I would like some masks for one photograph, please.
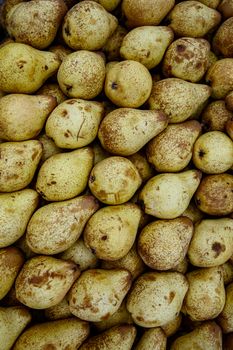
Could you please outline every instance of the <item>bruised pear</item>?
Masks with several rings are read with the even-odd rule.
[[[160,111],[140,110],[129,108],[119,108],[109,113],[102,121],[98,132],[98,136],[103,148],[111,153],[124,156],[128,156],[137,152],[148,142],[166,128],[168,123],[168,119],[166,115]]]
[[[166,350],[167,339],[166,336],[161,328],[157,327],[158,328],[152,328],[144,331],[144,332],[137,345],[136,346],[135,350]]]

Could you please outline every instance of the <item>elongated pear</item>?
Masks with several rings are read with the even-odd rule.
[[[92,168],[94,155],[92,149],[88,147],[86,147],[67,153],[61,153],[53,155],[44,162],[39,171],[37,179],[36,188],[43,198],[49,201],[60,201],[70,199],[80,194],[85,188],[87,184],[89,174]]]
[[[171,124],[163,131],[157,136],[152,139],[149,143],[147,147],[147,155],[148,161],[154,165],[155,169],[159,172],[177,172],[183,170],[187,166],[190,161],[192,157],[192,152],[193,146],[196,140],[201,132],[201,124],[195,120],[191,120],[183,123],[175,124]]]
[[[159,327],[155,327],[157,328],[153,328],[146,330],[145,330],[136,347],[135,350],[166,350],[167,339],[165,334],[161,328]]]
[[[37,309],[44,309],[55,305],[62,301],[62,300],[74,282],[80,274],[80,272],[76,264],[70,261],[66,261],[52,257],[40,255],[32,258],[25,263],[18,276],[15,283],[16,296],[19,301],[30,308]]]
[[[110,270],[98,269],[90,269],[83,272],[76,282],[73,285],[69,293],[69,299],[70,311],[77,317],[86,321],[97,322],[102,320],[106,320],[118,310],[124,298],[131,286],[131,274],[127,270],[121,269]]]
[[[141,210],[136,204],[130,203],[117,206],[107,206],[97,211],[89,220],[84,231],[84,241],[87,247],[91,248],[95,253],[97,257],[103,260],[117,260],[125,256],[133,246],[141,217]]]
[[[118,325],[120,326],[113,327],[106,331],[96,336],[89,338],[78,350],[100,350],[98,349],[105,350],[123,350],[121,349],[127,350],[131,350],[136,336],[136,328],[132,325]]]
[[[39,196],[37,192],[31,189],[25,189],[20,191],[12,193],[8,193],[0,194],[0,248],[2,248],[12,244],[20,238],[24,233],[29,220],[32,214],[35,210],[38,204]]]
[[[5,142],[0,144],[0,171],[1,175],[0,180],[0,192],[11,192],[20,190],[27,186],[32,180],[40,160],[42,153],[42,144],[37,140],[27,140],[29,141],[17,142]]]
[[[0,90],[10,93],[33,93],[40,88],[45,81],[57,71],[60,64],[60,62],[56,54],[49,52],[37,50],[28,45],[20,43],[10,43],[0,48],[0,74],[1,78],[0,83]]]
[[[88,323],[82,321],[75,318],[66,318],[68,319],[48,322],[40,324],[36,324],[25,331],[17,340],[12,350],[18,350],[47,349],[52,349],[78,349],[83,342],[89,335],[89,327]]]
[[[35,252],[39,254],[44,254],[48,255],[57,254],[67,249],[79,238],[86,223],[91,216],[99,207],[98,203],[93,196],[81,196],[70,200],[46,205],[37,210],[33,215],[28,224],[26,237],[28,246]]]
[[[55,107],[57,103],[55,98],[51,96],[45,95],[41,95],[31,96],[23,94],[10,94],[0,99],[0,137],[2,140],[13,141],[22,141],[30,139],[36,137],[40,132],[43,127],[46,120],[49,115]]]
[[[198,117],[205,103],[210,96],[211,92],[210,87],[206,85],[200,84],[191,83],[181,79],[175,78],[168,78],[153,83],[151,94],[148,101],[149,103],[150,109],[162,110],[170,119],[170,123],[178,123],[186,120],[191,117]]]
[[[111,153],[124,156],[128,156],[137,152],[148,142],[166,128],[168,121],[168,117],[163,113],[159,111],[142,110],[138,110],[130,108],[119,108],[109,113],[102,121],[98,132],[98,136],[104,149]]]
[[[166,173],[157,175],[150,179],[143,188],[139,195],[139,199],[146,213],[153,216],[164,219],[170,219],[175,218],[181,215],[187,208],[190,202],[192,197],[199,185],[201,178],[201,172],[197,170],[190,170],[180,173],[176,174],[172,174]]]
[[[8,350],[12,349],[12,347],[16,340],[27,325],[31,320],[31,316],[29,311],[27,308],[20,306],[16,306],[12,307],[0,307],[0,336],[1,350]]]

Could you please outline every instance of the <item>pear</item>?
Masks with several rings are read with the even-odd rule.
[[[115,205],[122,204],[126,202],[132,198],[136,191],[140,186],[142,181],[138,171],[131,161],[126,158],[122,157],[114,156],[116,157],[109,157],[101,161],[94,166],[90,174],[89,181],[89,187],[94,196],[99,200],[104,203],[110,205]]]
[[[181,262],[174,267],[168,270],[170,271],[174,271],[179,272],[183,274],[185,274],[187,272],[189,265],[189,263],[187,257],[185,257]]]
[[[233,120],[228,120],[226,124],[226,130],[228,134],[232,140],[233,142]]]
[[[108,12],[112,12],[117,7],[121,1],[122,0],[93,0],[95,1],[103,6]]]
[[[51,203],[40,208],[32,215],[27,227],[26,239],[29,247],[35,253],[48,255],[57,254],[69,248],[80,236],[87,221],[99,207],[98,203],[94,197],[85,195],[66,201]]]
[[[20,250],[14,247],[6,247],[8,248],[4,248],[0,249],[0,279],[1,283],[0,288],[0,300],[4,298],[11,288],[24,262],[24,259],[22,254]]]
[[[113,33],[117,27],[118,22],[117,18],[106,11],[104,7],[97,3],[93,1],[86,1],[77,4],[70,9],[66,15],[64,19],[62,31],[64,40],[66,44],[70,47],[75,50],[90,50],[88,51],[100,50],[105,44],[107,40]]]
[[[218,321],[224,333],[229,333],[233,331],[233,309],[232,305],[233,301],[233,283],[232,283],[226,287],[226,302],[224,307],[218,318]]]
[[[218,11],[222,14],[225,19],[233,16],[233,4],[232,0],[222,0],[219,5],[218,7]]]
[[[192,37],[196,38],[203,37],[212,30],[219,24],[221,20],[221,16],[219,12],[203,4],[198,1],[183,1],[175,5],[172,10],[168,15],[168,19],[170,22],[170,26],[174,31],[177,36],[182,37]]]
[[[38,95],[46,95],[53,96],[55,99],[56,97],[57,104],[59,104],[66,100],[67,98],[65,94],[62,91],[57,83],[46,83],[48,84],[44,84],[36,93]]]
[[[229,218],[222,218],[220,219],[205,219],[198,223],[196,223],[194,233],[188,251],[188,256],[190,261],[194,266],[203,267],[210,267],[217,266],[223,264],[228,261],[233,253],[233,220]]]
[[[28,45],[20,43],[10,43],[0,48],[0,74],[1,78],[0,83],[0,90],[10,93],[33,93],[40,88],[45,81],[57,71],[61,61],[58,59],[56,54],[50,52],[37,50]]]
[[[20,238],[24,233],[29,220],[31,216],[37,207],[38,206],[39,196],[35,190],[29,189],[25,189],[12,193],[6,193],[0,194],[0,248],[2,248],[12,244]]]
[[[138,238],[138,252],[146,265],[155,270],[168,270],[174,268],[183,261],[186,255],[193,232],[193,225],[191,220],[185,217],[181,217],[171,220],[158,220],[151,223],[144,227]]]
[[[154,168],[153,170],[151,163],[150,165],[145,155],[141,152],[137,152],[127,157],[133,164],[134,164],[138,171],[141,177],[143,182],[144,182],[153,177],[154,173]]]
[[[204,350],[208,349],[215,350],[222,350],[222,332],[220,327],[214,322],[208,322],[204,322],[199,325],[192,331],[184,335],[179,337],[173,342],[171,346],[171,350],[186,350],[195,349]]]
[[[16,350],[47,349],[72,349],[70,350],[78,349],[80,346],[89,335],[89,325],[85,322],[79,320],[75,318],[66,318],[68,319],[48,322],[43,323],[32,326],[25,331],[17,340],[12,350]]]
[[[208,105],[202,112],[201,121],[203,125],[204,130],[209,131],[225,131],[226,124],[228,120],[233,119],[233,113],[229,110],[228,109],[227,105],[224,100],[217,100],[219,101],[214,101],[209,104]]]
[[[162,329],[158,327],[159,328],[152,328],[144,331],[144,332],[138,343],[135,348],[135,350],[166,350],[167,339]]]
[[[124,298],[131,286],[131,274],[127,270],[121,269],[110,270],[98,269],[90,269],[83,272],[77,281],[73,285],[69,293],[69,299],[70,311],[77,317],[87,321],[96,322],[106,320],[118,310]]]
[[[224,284],[225,286],[233,282],[233,266],[230,261],[230,260],[228,261],[221,265],[221,266],[223,273]]]
[[[103,116],[104,110],[103,104],[98,102],[81,100],[82,99],[70,99],[60,104],[50,115],[46,123],[46,127],[45,128],[47,136],[53,139],[56,145],[61,148],[75,149],[83,147],[91,143],[95,138],[97,134],[99,125]]]
[[[37,255],[33,252],[28,245],[26,239],[26,234],[24,234],[16,243],[15,241],[15,246],[20,249],[23,253],[26,259],[27,260]]]
[[[226,95],[225,100],[225,102],[227,110],[233,111],[233,91],[231,91]]]
[[[219,11],[219,7],[218,6],[221,1],[222,0],[200,0],[198,1],[209,7],[214,9],[218,8]]]
[[[64,260],[70,260],[74,262],[79,268],[82,271],[96,267],[98,263],[98,258],[92,253],[91,249],[87,248],[82,238],[79,238],[75,243],[70,246],[70,247],[60,254],[60,258]]]
[[[69,54],[73,52],[73,50],[72,50],[66,46],[58,45],[53,45],[51,46],[50,46],[48,50],[51,52],[55,53],[58,57],[61,60],[59,61],[63,61]]]
[[[33,0],[29,2],[21,2],[10,9],[6,16],[6,28],[10,37],[13,37],[15,41],[27,44],[38,49],[44,49],[50,45],[53,41],[64,16],[67,11],[67,8],[63,0],[53,0],[52,2],[49,0]]]
[[[54,97],[44,95],[32,96],[21,94],[9,94],[0,99],[0,123],[1,127],[0,132],[0,137],[2,140],[13,141],[24,141],[36,137],[40,132],[47,118],[52,111],[56,106],[56,101]]]
[[[223,273],[221,267],[213,267],[209,268],[204,268],[196,270],[189,272],[186,276],[189,284],[189,288],[187,293],[185,297],[182,311],[190,317],[194,321],[201,321],[210,320],[216,318],[220,314],[223,309],[225,302],[225,293],[223,277]]]
[[[187,208],[190,202],[192,197],[196,190],[200,182],[201,178],[201,173],[197,170],[189,170],[176,174],[172,174],[166,173],[157,175],[150,179],[143,188],[139,195],[139,199],[144,209],[145,213],[149,214],[162,219],[172,219],[177,217],[181,215]]]
[[[163,0],[157,0],[156,2],[152,0],[122,0],[122,11],[127,20],[126,24],[130,27],[138,27],[152,25],[154,26],[159,24],[168,13],[173,7],[176,1],[172,0],[167,0],[165,4]]]
[[[85,188],[87,184],[89,174],[93,164],[93,153],[92,148],[86,147],[67,153],[61,153],[53,155],[44,162],[39,171],[36,186],[37,192],[40,193],[43,198],[49,201],[60,201],[73,198],[81,193]],[[67,169],[64,173],[63,169]]]
[[[201,125],[197,120],[192,120],[177,124],[169,124],[168,127],[157,136],[152,139],[147,146],[147,158],[150,163],[152,163],[155,168],[158,172],[177,172],[183,170],[189,163],[192,157],[192,152],[193,146],[196,140],[201,132]]]
[[[173,335],[179,330],[182,320],[182,313],[178,313],[180,314],[173,319],[173,320],[162,326],[161,327],[166,336],[169,337],[172,335]]]
[[[223,339],[223,346],[224,350],[231,350],[233,346],[233,335],[232,333],[228,333],[228,335],[227,333]]]
[[[172,76],[192,82],[197,82],[201,80],[207,70],[209,63],[210,44],[207,40],[200,38],[185,37],[175,40],[168,48],[165,55],[163,62],[163,72],[166,77],[172,77]]]
[[[72,313],[70,311],[68,301],[66,295],[63,300],[59,303],[51,307],[44,310],[44,312],[46,319],[51,320],[67,319],[68,317],[72,317]]]
[[[0,307],[0,334],[1,350],[10,350],[18,337],[19,337],[21,333],[31,320],[31,316],[29,311],[25,308],[20,306],[15,306],[13,307]]]
[[[1,27],[5,29],[6,25],[6,18],[7,14],[11,9],[11,8],[19,3],[23,2],[23,0],[5,0],[3,4],[2,2],[0,17],[0,23]]]
[[[155,327],[159,327],[173,320],[178,314],[180,312],[184,297],[188,289],[188,283],[185,277],[181,274],[177,272],[148,272],[139,277],[134,284],[128,296],[127,303],[127,309],[131,314],[134,321],[137,325],[147,328]]]
[[[96,336],[89,338],[78,350],[100,350],[98,349],[105,350],[120,350],[124,349],[125,350],[131,350],[136,336],[136,328],[132,325],[118,325],[120,326],[113,327],[106,331]]]
[[[105,76],[105,63],[103,58],[98,54],[94,52],[83,50],[79,50],[68,55],[63,61],[58,71],[57,78],[60,87],[64,94],[71,98],[78,98],[85,99],[89,100],[94,98],[99,95],[102,90],[104,82]]]
[[[213,175],[206,176],[201,182],[195,195],[195,200],[197,205],[200,210],[210,215],[221,216],[227,215],[233,212],[233,176],[224,172],[223,174]]]
[[[225,57],[233,57],[233,50],[232,45],[233,43],[231,39],[233,34],[233,18],[229,18],[225,21],[224,21],[218,29],[213,39],[212,45],[215,52],[219,55],[221,55]]]
[[[194,202],[192,200],[189,204],[189,205],[186,210],[182,213],[182,216],[188,217],[194,224],[202,219],[204,215],[202,211],[198,209],[198,208]]]
[[[212,91],[211,96],[215,99],[224,99],[227,95],[233,88],[233,58],[223,58],[212,64],[208,70],[206,76],[206,82],[211,85]]]
[[[118,25],[116,29],[109,39],[108,39],[103,48],[103,50],[106,55],[108,61],[113,61],[119,59],[120,59],[120,50],[122,43],[123,40],[127,33],[127,31],[123,26],[119,25]]]
[[[42,145],[39,141],[35,140],[28,140],[30,141],[16,142],[5,142],[0,144],[0,171],[1,175],[0,180],[0,192],[11,192],[20,190],[27,186],[32,180],[40,160],[42,153]]]
[[[166,128],[168,123],[168,119],[166,115],[160,111],[140,110],[129,108],[118,108],[106,115],[101,124],[98,132],[98,136],[103,148],[111,153],[124,156],[128,156],[137,152],[148,142]]]
[[[30,259],[25,263],[18,276],[15,285],[17,298],[20,302],[29,307],[35,309],[43,309],[48,308],[57,304],[62,300],[74,282],[80,274],[78,267],[72,262],[65,261],[52,257],[40,255],[42,256],[37,256]]]
[[[174,37],[173,31],[169,28],[164,26],[144,26],[133,29],[124,37],[120,50],[120,53],[123,58],[129,60],[134,60],[139,62],[149,69],[152,69],[160,63],[167,48],[171,43]]]
[[[195,166],[199,169],[205,173],[210,174],[219,174],[224,172],[228,170],[232,167],[233,163],[233,143],[231,139],[224,133],[219,131],[211,131],[199,136],[194,145],[193,152],[193,161]]]
[[[105,93],[108,98],[116,105],[120,107],[137,108],[144,104],[149,97],[151,92],[152,84],[152,79],[150,73],[146,67],[142,64],[138,62],[131,60],[126,60],[117,63],[113,66],[106,72],[105,89]]]
[[[162,110],[170,119],[170,123],[179,123],[184,121],[189,118],[198,117],[205,103],[210,96],[211,90],[209,86],[201,84],[196,84],[192,83],[176,78],[167,78],[153,83],[151,94],[149,100],[148,99],[150,109]]]
[[[84,239],[85,245],[93,251],[97,257],[103,260],[117,260],[123,258],[129,251],[132,247],[136,238],[138,228],[141,217],[141,210],[136,204],[128,203],[117,206],[107,206],[97,211],[88,221],[84,231]]]
[[[43,147],[43,149],[41,159],[41,163],[42,163],[47,159],[54,155],[62,152],[62,150],[58,147],[56,146],[55,142],[44,133],[41,133],[38,137],[38,139],[41,143]]]

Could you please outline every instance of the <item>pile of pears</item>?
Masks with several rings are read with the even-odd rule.
[[[233,0],[176,1],[172,0],[4,0],[0,8],[0,24],[5,36],[0,45],[0,350],[233,350],[233,48]]]

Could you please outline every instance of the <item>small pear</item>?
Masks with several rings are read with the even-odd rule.
[[[118,59],[119,60],[121,56],[120,55],[120,50],[122,43],[123,40],[127,33],[127,31],[123,26],[119,25],[118,25],[116,29],[110,38],[108,39],[103,48],[104,54],[105,52],[108,61],[114,61]],[[108,1],[108,2],[110,1],[106,0],[104,1]]]
[[[83,192],[87,184],[89,174],[93,164],[93,152],[91,148],[86,147],[67,153],[61,153],[53,155],[44,162],[39,171],[36,186],[37,192],[40,193],[43,198],[49,201],[60,201],[73,198]]]
[[[122,1],[120,0],[93,0],[95,1],[103,6],[108,12],[112,12],[119,4]]]
[[[45,81],[57,71],[60,64],[60,62],[56,54],[49,52],[37,50],[28,45],[20,43],[10,43],[0,48],[0,74],[1,78],[0,83],[0,90],[10,93],[33,93],[40,88]]]
[[[171,269],[168,271],[174,271],[179,272],[183,274],[186,274],[187,270],[188,270],[189,264],[187,257],[185,257],[181,262]]]
[[[57,304],[51,307],[44,310],[44,312],[46,319],[51,320],[67,319],[68,317],[72,317],[72,313],[70,312],[67,296],[65,296],[60,303]]]
[[[163,72],[166,77],[172,77],[172,76],[192,82],[197,82],[201,80],[205,73],[208,67],[209,63],[210,44],[207,40],[200,38],[185,37],[175,40],[168,48],[165,55],[163,62]]]
[[[220,59],[211,65],[206,75],[206,82],[211,85],[212,91],[211,96],[215,99],[224,99],[227,95],[233,88],[233,58],[222,58],[224,59]]]
[[[160,63],[167,48],[171,43],[174,36],[173,32],[170,28],[163,26],[144,26],[133,29],[124,37],[120,50],[120,53],[123,58],[129,60],[134,60],[139,62],[149,69],[152,69]]]
[[[5,142],[0,144],[0,171],[1,175],[0,180],[0,192],[11,192],[20,190],[29,185],[32,180],[40,160],[42,153],[42,145],[39,141],[35,140],[28,140],[30,141],[16,142]]]
[[[57,83],[46,83],[48,84],[44,84],[36,93],[38,95],[46,95],[53,96],[55,99],[56,97],[57,105],[61,103],[67,99],[66,95],[64,94]]]
[[[148,142],[166,128],[168,123],[168,119],[166,115],[160,111],[140,110],[129,108],[118,108],[106,115],[101,124],[98,132],[98,136],[103,148],[111,153],[124,156],[128,156],[137,152]]]
[[[157,270],[168,270],[176,267],[180,263],[182,262],[186,255],[193,232],[193,225],[190,219],[184,217],[180,217],[172,220],[158,220],[151,223],[144,227],[138,238],[138,251],[145,264],[151,268]]]
[[[218,318],[218,322],[222,329],[224,333],[228,333],[233,332],[233,283],[232,283],[226,287],[226,302],[224,307]]]
[[[233,16],[233,4],[232,0],[222,0],[219,5],[218,7],[218,11],[222,14],[223,18],[228,18]]]
[[[26,234],[24,234],[20,239],[15,242],[15,246],[20,249],[23,253],[26,259],[27,260],[37,255],[33,252],[28,245],[26,239]]]
[[[177,272],[148,272],[139,277],[134,284],[128,296],[127,303],[127,309],[131,314],[134,321],[137,325],[147,328],[155,327],[159,327],[173,320],[180,311],[182,306],[183,300],[188,289],[188,283],[185,277],[181,274]]]
[[[131,274],[127,270],[121,269],[108,270],[100,269],[90,269],[83,272],[77,281],[73,285],[69,293],[69,299],[70,311],[77,317],[87,321],[96,322],[106,320],[118,310],[124,298],[131,286]]]
[[[188,256],[190,261],[192,265],[200,267],[210,267],[217,266],[223,264],[228,261],[233,253],[233,220],[230,218],[222,218],[220,219],[205,219],[198,223],[196,223],[194,232],[188,251]]]
[[[192,120],[177,124],[169,124],[168,127],[157,136],[152,139],[147,146],[147,158],[150,163],[152,163],[155,168],[158,172],[177,172],[183,170],[189,163],[192,157],[192,152],[193,146],[196,140],[201,132],[201,125],[197,120]]]
[[[15,282],[16,294],[17,299],[22,303],[27,306],[34,309],[43,309],[48,308],[57,304],[63,299],[80,273],[78,267],[72,262],[65,261],[53,257],[45,256],[36,256],[26,262],[20,272]]]
[[[210,215],[221,216],[227,215],[233,212],[233,175],[228,174],[224,172],[223,174],[213,175],[206,176],[201,182],[195,194],[195,200],[197,205],[200,210]]]
[[[159,24],[168,13],[173,7],[176,1],[172,0],[167,0],[166,3],[162,0],[157,0],[156,2],[152,0],[122,0],[122,11],[127,20],[126,24],[130,27],[138,27],[151,25],[155,26]]]
[[[98,102],[81,100],[82,99],[70,99],[65,101],[55,108],[47,120],[45,129],[48,137],[52,138],[57,146],[61,148],[74,149],[83,147],[91,143],[96,137],[99,125],[103,116],[104,110],[103,104]]]
[[[176,78],[167,78],[153,83],[151,94],[149,100],[148,99],[150,109],[162,110],[170,119],[170,123],[179,123],[189,118],[198,117],[205,103],[210,96],[211,90],[209,86],[201,84],[196,84],[192,83]]]
[[[231,168],[233,164],[233,143],[231,139],[224,133],[219,131],[211,131],[199,136],[194,145],[193,152],[193,161],[195,166],[199,169],[205,173],[210,174],[219,174],[225,172]]]
[[[51,52],[55,53],[57,55],[61,62],[68,56],[66,55],[68,55],[74,51],[72,50],[66,46],[58,45],[53,45],[51,46],[50,46],[48,50]]]
[[[0,137],[2,140],[13,141],[24,141],[36,137],[40,132],[47,118],[52,111],[56,106],[56,101],[54,97],[44,95],[32,96],[21,94],[9,94],[0,99],[0,123],[1,127],[0,132]]]
[[[116,105],[120,107],[137,108],[144,104],[146,102],[150,95],[152,87],[152,78],[147,68],[142,64],[136,61],[130,60],[125,60],[115,64],[106,72],[105,89],[105,93],[108,98]]]
[[[188,217],[194,224],[202,219],[204,215],[202,211],[198,209],[198,208],[194,202],[192,200],[189,204],[189,205],[186,210],[182,213],[182,216]]]
[[[31,316],[29,311],[25,308],[20,306],[16,306],[12,307],[0,307],[0,336],[1,350],[10,350],[17,339],[28,324],[31,320]]]
[[[152,177],[154,176],[154,170],[152,166],[148,161],[145,155],[141,152],[137,152],[128,157],[127,158],[134,164],[138,171],[141,177],[143,182],[147,181],[148,180]]]
[[[220,327],[214,322],[204,322],[199,325],[192,331],[184,335],[179,337],[173,342],[171,346],[171,350],[188,350],[192,349],[205,350],[209,349],[214,350],[222,350],[222,332]]]
[[[94,196],[102,202],[109,205],[115,205],[122,204],[126,202],[132,198],[136,191],[140,186],[142,181],[138,171],[131,161],[123,157],[116,157],[109,157],[101,161],[94,166],[90,174],[89,181],[89,187]]]
[[[20,191],[12,193],[8,193],[0,194],[0,248],[2,248],[12,244],[20,238],[24,233],[29,220],[38,205],[39,196],[35,190],[29,189],[25,189]]]
[[[233,282],[233,266],[230,261],[229,259],[228,261],[221,265],[221,266],[223,273],[224,284],[225,286]]]
[[[78,349],[88,336],[89,334],[89,327],[88,323],[82,321],[75,318],[66,318],[68,319],[48,322],[43,323],[32,326],[25,331],[17,340],[12,350],[17,350],[48,349],[72,349],[70,350]]]
[[[141,217],[141,209],[135,204],[127,203],[117,206],[107,206],[97,211],[88,221],[84,231],[84,239],[85,245],[93,251],[97,257],[103,260],[117,260],[123,258],[129,251],[132,247],[136,238],[138,228]]]
[[[162,326],[161,327],[166,336],[169,337],[172,335],[173,335],[179,330],[182,320],[182,313],[178,313],[180,314],[173,319],[173,320]]]
[[[233,119],[233,113],[229,110],[228,109],[227,105],[224,100],[217,100],[219,101],[214,101],[207,105],[207,107],[203,110],[201,118],[201,121],[203,125],[203,129],[206,131],[225,131],[226,124],[228,120]]]
[[[227,110],[233,111],[233,91],[231,91],[226,95],[225,100],[225,102]]]
[[[82,238],[79,238],[73,245],[60,254],[60,258],[64,260],[69,260],[74,262],[79,268],[82,271],[96,267],[98,263],[98,258],[92,253],[91,249],[87,248]]]
[[[56,146],[55,142],[44,133],[41,133],[38,138],[38,139],[41,143],[43,147],[42,155],[41,159],[41,163],[42,163],[47,159],[54,155],[62,152],[62,150],[58,147]]]
[[[104,7],[97,3],[93,1],[85,1],[77,4],[70,9],[66,15],[64,19],[62,32],[65,43],[70,47],[75,50],[87,50],[91,51],[100,50],[104,46],[108,39],[113,33],[117,27],[118,22],[117,18],[106,11]]]
[[[228,134],[232,140],[233,142],[233,120],[228,120],[226,124],[226,130]]]
[[[96,165],[96,164],[104,159],[109,157],[110,155],[107,151],[103,149],[103,148],[98,140],[95,140],[92,145],[94,154],[94,165]]]
[[[81,196],[70,200],[55,203],[51,203],[40,208],[33,214],[28,224],[26,236],[28,246],[34,253],[48,255],[57,254],[69,248],[80,236],[87,221],[99,207],[98,203],[93,196]]]
[[[213,267],[200,269],[189,272],[186,276],[189,284],[189,288],[185,297],[182,311],[188,315],[193,321],[201,321],[210,320],[216,318],[220,314],[223,309],[225,302],[225,293],[223,277],[223,273],[221,267]]]
[[[149,214],[162,219],[172,219],[177,217],[181,215],[187,208],[190,202],[192,197],[196,190],[200,182],[201,178],[201,173],[197,170],[189,170],[181,173],[176,174],[172,174],[166,173],[157,175],[150,179],[143,188],[139,196],[140,203],[141,203],[144,209],[145,213]]]
[[[120,326],[113,327],[102,333],[96,336],[89,338],[78,350],[106,350],[112,349],[110,350],[131,350],[136,336],[136,328],[132,325],[118,325]]]
[[[157,327],[159,328],[152,328],[144,331],[144,332],[137,345],[136,344],[135,350],[166,350],[167,340],[166,336],[161,328]]]
[[[67,8],[63,0],[53,0],[52,2],[49,0],[33,0],[29,2],[23,1],[12,7],[6,16],[6,28],[10,37],[13,37],[16,42],[27,44],[38,49],[44,49],[50,45],[53,41],[64,16],[67,11]]]
[[[224,21],[218,29],[213,39],[212,45],[214,50],[218,55],[222,55],[225,57],[233,57],[233,50],[232,46],[233,42],[232,40],[233,30],[233,18],[229,18],[225,21]]]
[[[0,300],[4,298],[5,296],[10,290],[13,285],[16,278],[24,262],[24,258],[23,255],[20,250],[14,247],[9,247],[1,249],[0,250],[0,282],[1,280],[0,289]]]
[[[196,38],[203,37],[212,30],[219,24],[221,20],[221,16],[219,12],[203,4],[199,1],[183,1],[175,5],[172,10],[168,15],[168,19],[170,22],[170,26],[174,31],[177,36],[182,37],[192,37]]]

